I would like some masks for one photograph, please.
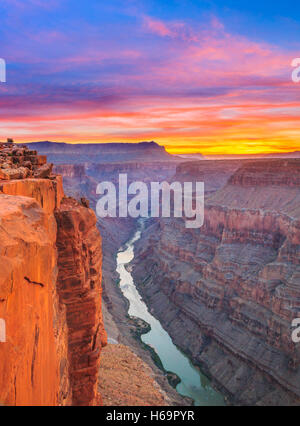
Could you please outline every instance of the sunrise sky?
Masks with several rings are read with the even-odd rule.
[[[300,146],[300,84],[291,82],[292,60],[300,56],[300,3],[293,1],[232,0],[226,1],[166,0],[0,0],[0,57],[7,61],[7,83],[0,83],[0,140],[12,137],[18,142],[45,140],[68,142],[130,142],[153,140],[165,146],[170,153],[238,154],[280,152],[297,150]]]

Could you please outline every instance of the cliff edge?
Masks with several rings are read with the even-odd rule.
[[[17,146],[12,143],[0,144],[0,317],[6,325],[5,341],[0,342],[0,403],[4,405],[94,405],[98,403],[98,375],[101,349],[106,343],[106,334],[103,327],[101,305],[101,261],[102,255],[101,238],[96,226],[96,218],[93,211],[64,195],[61,176],[52,175],[52,165],[47,163],[47,159],[24,146]]]

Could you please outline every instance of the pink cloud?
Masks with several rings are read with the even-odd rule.
[[[163,37],[168,36],[173,36],[173,33],[171,29],[162,21],[153,19],[149,17],[145,17],[144,20],[144,25],[146,29],[153,33]]]
[[[144,16],[143,24],[144,28],[147,31],[157,35],[161,37],[169,37],[175,39],[180,39],[186,41],[198,41],[198,39],[191,29],[182,22],[176,22],[166,23],[160,20],[152,18],[148,16]]]

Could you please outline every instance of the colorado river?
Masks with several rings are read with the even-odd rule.
[[[169,335],[163,328],[158,320],[152,316],[142,299],[136,287],[131,273],[126,270],[126,265],[130,263],[134,257],[134,243],[141,238],[141,231],[139,229],[132,238],[126,243],[123,251],[119,251],[117,255],[117,271],[120,277],[120,287],[124,296],[129,300],[129,315],[140,318],[148,323],[151,327],[151,331],[141,337],[143,342],[153,348],[159,357],[165,370],[175,373],[181,380],[176,389],[179,394],[192,398],[197,406],[218,406],[225,405],[223,396],[211,387],[208,378],[201,373],[198,368],[194,367],[189,360],[173,343]]]

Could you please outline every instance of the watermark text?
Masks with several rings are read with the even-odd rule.
[[[292,61],[291,65],[294,69],[295,68],[292,73],[292,81],[295,83],[299,83],[300,81],[300,58],[296,58]]]
[[[0,58],[0,83],[5,83],[6,81],[6,61],[4,59]]]
[[[292,333],[292,341],[295,343],[300,343],[300,318],[297,318],[292,321],[292,326],[294,329]]]
[[[97,202],[96,209],[97,215],[102,218],[109,217],[119,217],[146,218],[150,217],[155,218],[161,217],[168,218],[172,216],[176,218],[185,218],[185,224],[186,228],[199,228],[203,225],[204,219],[204,183],[202,182],[187,182],[182,183],[178,182],[151,182],[149,186],[146,183],[138,181],[132,182],[128,187],[128,181],[127,174],[119,174],[118,189],[114,183],[107,181],[99,183],[95,192],[102,197]]]

